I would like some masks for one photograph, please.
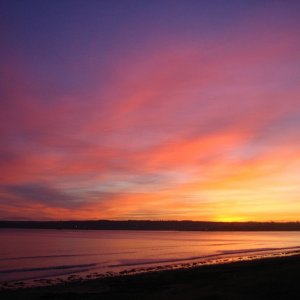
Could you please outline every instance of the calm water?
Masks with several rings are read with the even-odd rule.
[[[208,261],[215,259],[224,259],[230,257],[240,257],[258,254],[263,255],[270,253],[282,251],[294,251],[300,249],[300,232],[171,232],[149,231],[79,231],[57,230],[29,230],[1,229],[0,234],[1,241],[0,254],[0,282],[6,281],[36,279],[74,274],[89,274],[104,273],[109,271],[116,272],[131,268],[136,270],[167,265],[179,265],[185,263],[192,263]]]

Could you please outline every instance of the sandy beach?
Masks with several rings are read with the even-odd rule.
[[[236,262],[227,264],[204,266],[186,269],[169,270],[124,276],[110,277],[88,280],[79,280],[72,282],[66,282],[47,287],[25,288],[20,288],[16,290],[2,290],[0,294],[1,299],[114,299],[299,299],[300,288],[299,283],[300,255],[261,259],[257,260]]]

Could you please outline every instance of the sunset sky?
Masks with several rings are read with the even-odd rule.
[[[24,1],[2,0],[0,6],[1,58],[0,103],[0,220],[122,219],[240,221],[295,221],[300,219],[300,1],[217,1],[157,0],[57,1]]]

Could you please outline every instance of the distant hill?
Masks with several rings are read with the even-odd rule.
[[[100,220],[96,221],[0,221],[0,228],[13,228],[36,229],[61,229],[84,230],[150,230],[173,231],[300,231],[300,222],[295,222],[280,223],[274,222],[215,222],[193,221],[153,221],[147,220],[143,221],[137,220],[120,221],[104,220]]]

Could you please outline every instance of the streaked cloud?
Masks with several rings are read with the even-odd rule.
[[[1,82],[0,219],[127,219],[131,218],[154,219],[237,220],[296,220],[300,212],[299,192],[300,150],[300,84],[300,42],[299,21],[293,10],[299,8],[297,4],[280,2],[272,7],[246,4],[225,14],[232,5],[230,1],[221,7],[225,12],[217,22],[214,18],[216,8],[208,4],[179,4],[192,19],[178,19],[173,16],[180,12],[179,7],[166,12],[164,6],[150,5],[149,11],[170,18],[168,24],[163,21],[156,27],[146,12],[144,21],[136,17],[130,9],[115,23],[108,17],[96,18],[91,11],[93,7],[83,7],[92,19],[85,18],[75,4],[72,11],[56,24],[46,23],[55,17],[51,11],[47,14],[45,26],[42,30],[22,28],[23,23],[33,24],[24,13],[16,19],[4,19],[11,29],[4,37],[7,43],[2,52],[4,78]],[[38,54],[27,43],[15,48],[30,30],[32,34],[29,38],[41,43]],[[75,21],[73,30],[66,24],[75,16],[82,18],[82,28]],[[212,19],[192,10],[193,6],[198,9],[205,6]],[[118,15],[117,8],[108,4],[107,11]],[[7,7],[7,14],[15,15],[17,8]],[[118,21],[128,25],[127,30],[117,26]],[[141,15],[145,14],[140,4],[137,8]],[[95,4],[94,9],[99,9],[102,4]],[[185,32],[179,28],[188,25]],[[76,31],[80,39],[75,41]]]

